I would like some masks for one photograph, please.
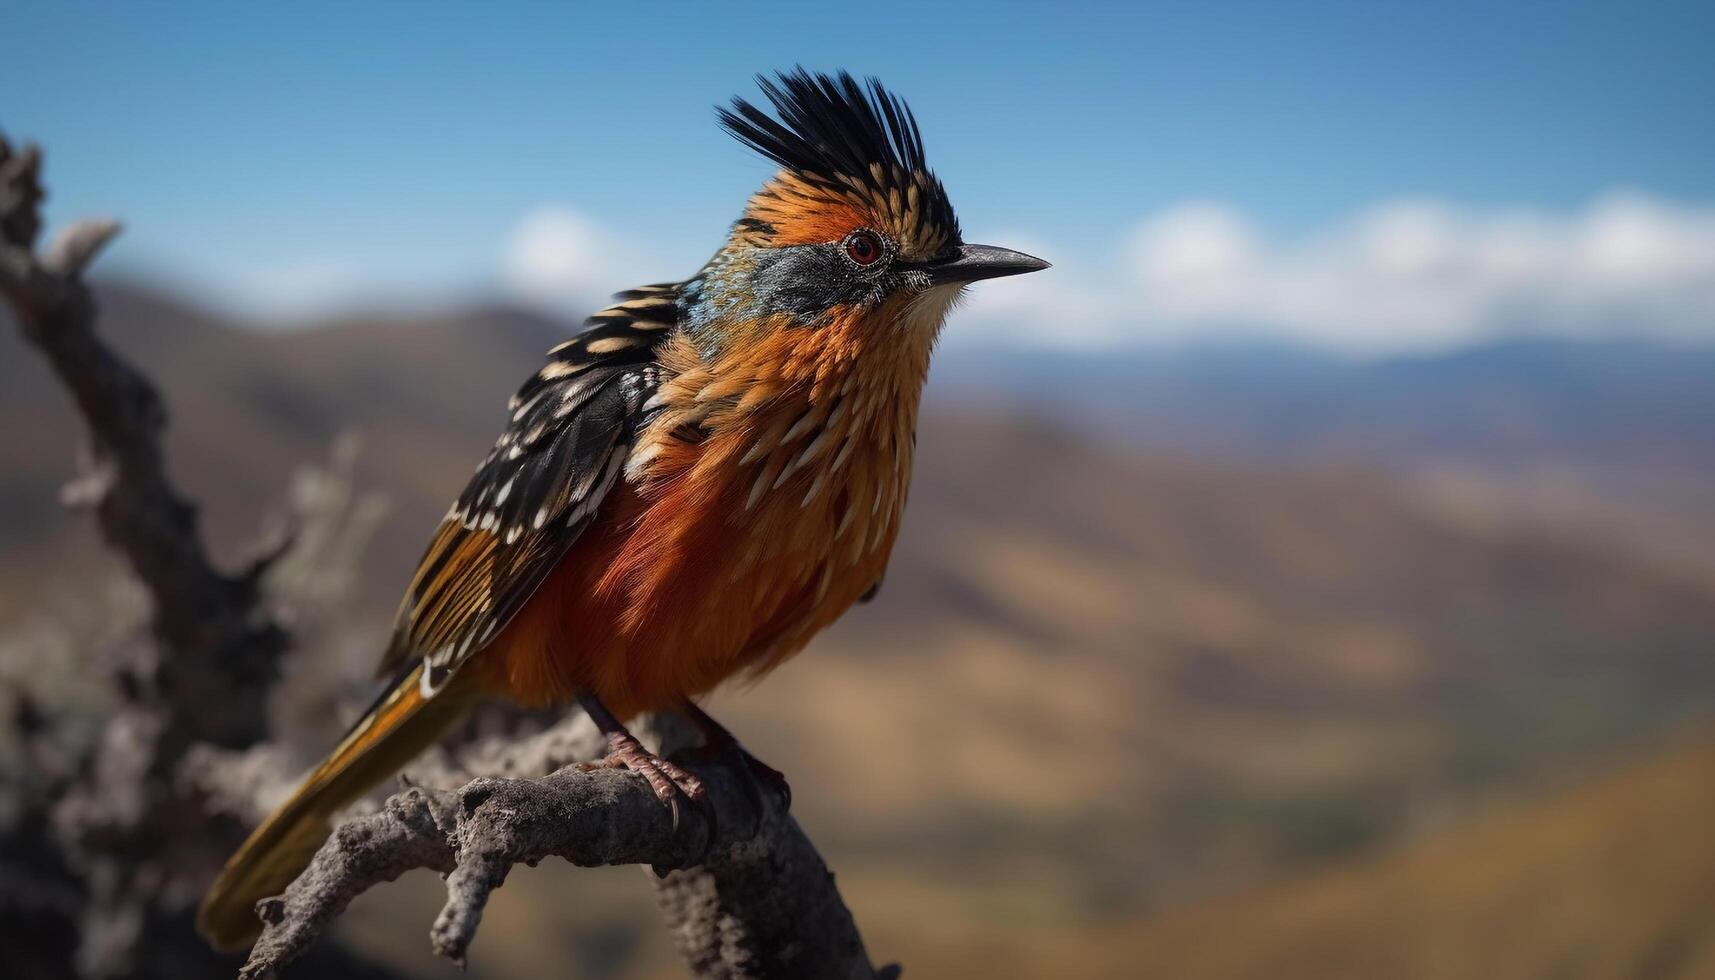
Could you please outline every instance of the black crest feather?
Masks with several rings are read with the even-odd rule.
[[[734,97],[731,108],[718,108],[721,123],[733,136],[786,169],[827,183],[843,177],[855,178],[883,194],[893,189],[904,190],[897,182],[915,182],[926,206],[923,216],[957,238],[957,221],[941,183],[927,167],[921,134],[909,107],[872,77],[861,83],[844,70],[835,75],[811,73],[801,67],[777,74],[775,80],[759,75],[756,80],[778,115],[777,119],[740,97]],[[871,165],[881,163],[882,177],[878,180]]]

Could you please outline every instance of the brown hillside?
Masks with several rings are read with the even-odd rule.
[[[841,874],[859,919],[908,950],[936,935],[958,947],[1136,921],[1143,911],[1224,893],[1380,847],[1532,782],[1581,768],[1715,705],[1715,595],[1707,579],[1565,533],[1443,517],[1386,477],[1352,466],[1218,462],[1094,442],[1030,416],[933,404],[925,416],[907,525],[881,595],[754,691],[722,693],[713,706],[756,750],[794,778],[797,811]],[[369,555],[357,633],[330,649],[373,650],[425,536],[499,426],[505,398],[556,337],[554,324],[502,310],[426,318],[365,318],[283,335],[238,331],[147,292],[108,290],[108,332],[159,377],[175,414],[172,463],[191,492],[207,501],[211,537],[230,553],[300,462],[322,458],[337,431],[354,428],[366,441],[359,480],[389,495],[395,510]],[[50,503],[70,467],[64,402],[8,330],[0,332],[0,425],[0,616],[12,619],[85,586],[97,550],[85,520]],[[563,938],[592,925],[585,903],[559,899],[530,912]],[[516,956],[551,961],[555,940],[520,929]],[[357,682],[371,665],[357,655],[342,667]],[[583,895],[581,883],[558,877],[555,895]],[[415,920],[395,939],[421,944]]]
[[[1492,977],[1513,980],[1695,980],[1715,976],[1715,771],[1715,737],[1709,736],[1550,800],[1497,812],[1375,859],[1307,876],[1282,885],[1075,937],[1020,936],[982,948],[940,949],[920,938],[907,963],[931,976],[1171,977],[1180,980],[1337,980],[1386,977],[1398,980],[1463,980]]]

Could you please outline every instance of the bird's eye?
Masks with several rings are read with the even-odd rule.
[[[845,246],[848,257],[855,263],[861,266],[870,266],[882,258],[884,251],[881,241],[874,233],[867,231],[857,231],[848,236],[845,242]]]

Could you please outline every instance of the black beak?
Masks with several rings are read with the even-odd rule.
[[[923,263],[919,268],[928,274],[933,285],[965,283],[1038,271],[1050,268],[1050,263],[1021,252],[994,246],[966,244],[959,246],[957,251],[949,258]]]

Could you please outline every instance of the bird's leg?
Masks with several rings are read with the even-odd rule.
[[[713,810],[708,806],[706,788],[699,777],[685,769],[649,751],[606,708],[594,695],[586,694],[579,698],[580,703],[605,737],[609,753],[601,760],[579,764],[578,769],[586,772],[605,768],[622,769],[638,773],[643,777],[659,799],[670,808],[673,828],[676,833],[680,822],[679,796],[683,796],[702,809],[709,822],[711,843],[716,832]]]
[[[741,772],[746,776],[748,789],[760,815],[761,809],[757,783],[765,784],[774,795],[781,809],[789,810],[791,802],[791,788],[785,776],[757,758],[744,748],[734,735],[693,701],[687,698],[682,710],[703,733],[706,747],[711,754],[723,754],[736,758]]]

